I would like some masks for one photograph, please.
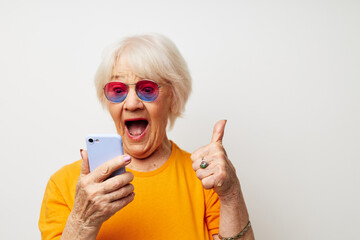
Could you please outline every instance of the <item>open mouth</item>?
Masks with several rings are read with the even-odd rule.
[[[148,121],[145,119],[133,119],[131,120],[127,120],[125,121],[125,125],[127,129],[129,134],[134,137],[137,137],[142,135],[145,131],[148,125]]]

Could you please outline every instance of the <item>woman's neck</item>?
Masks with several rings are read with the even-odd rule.
[[[134,157],[132,157],[132,161],[131,162],[127,167],[132,170],[140,172],[148,172],[153,171],[161,167],[169,158],[171,154],[172,150],[172,145],[170,141],[165,137],[161,145],[148,157],[144,159],[138,159]]]

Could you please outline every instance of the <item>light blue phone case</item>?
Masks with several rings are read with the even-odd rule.
[[[86,137],[86,143],[87,149],[90,168],[91,172],[103,163],[116,157],[124,154],[121,136],[117,134],[91,134]],[[125,166],[115,171],[110,177],[116,175],[121,174],[125,172]]]

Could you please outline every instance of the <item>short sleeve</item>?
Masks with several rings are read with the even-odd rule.
[[[41,208],[39,223],[39,228],[41,232],[42,240],[50,240],[60,239],[62,233],[66,223],[71,211],[69,207],[66,203],[59,189],[56,185],[54,181],[50,179],[47,185],[44,196]]]
[[[210,190],[204,190],[205,192],[206,209],[205,214],[205,218],[208,228],[210,236],[214,235],[219,233],[219,228],[220,208],[220,201],[218,196],[212,189]]]
[[[70,215],[74,202],[77,181],[79,177],[81,169],[81,160],[79,160],[63,167],[53,174],[47,184],[45,191],[40,213],[39,226],[43,240],[52,240],[60,238],[65,227],[69,215]]]

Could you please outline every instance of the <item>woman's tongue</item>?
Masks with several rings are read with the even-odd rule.
[[[130,134],[130,135],[134,136],[138,136],[142,134],[146,128],[147,124],[147,121],[141,120],[137,121],[128,121],[126,125]]]

